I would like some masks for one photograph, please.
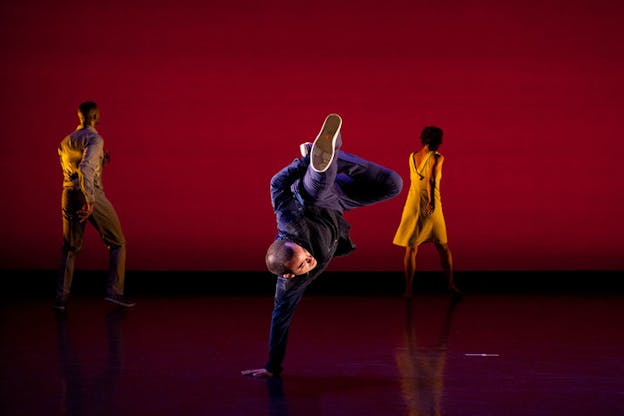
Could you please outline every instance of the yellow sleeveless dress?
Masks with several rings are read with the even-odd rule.
[[[411,153],[409,158],[410,174],[410,186],[402,214],[401,220],[393,240],[393,244],[404,247],[414,247],[427,242],[447,243],[447,234],[445,221],[443,213],[440,192],[440,185],[444,158],[439,152],[426,152],[419,167],[415,165],[415,153]],[[427,215],[425,209],[429,201],[429,181],[433,174],[433,170],[436,154],[438,158],[438,164],[434,194],[435,202],[435,208],[433,214]]]

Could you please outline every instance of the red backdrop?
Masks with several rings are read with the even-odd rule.
[[[326,114],[337,111],[343,118],[344,149],[396,169],[407,183],[401,195],[389,202],[347,213],[358,251],[331,264],[332,270],[402,270],[402,249],[391,244],[409,184],[407,157],[419,146],[418,134],[424,125],[438,125],[446,131],[441,150],[446,156],[442,193],[450,243],[458,270],[623,269],[622,243],[624,202],[622,174],[624,81],[624,3],[602,0],[435,1],[334,2],[326,1],[245,1],[215,2],[180,0],[77,2],[23,0],[0,5],[1,63],[0,175],[2,182],[0,266],[4,268],[56,268],[61,240],[60,203],[61,175],[56,152],[59,140],[76,127],[75,106],[84,99],[98,101],[102,114],[100,131],[113,158],[104,173],[105,190],[119,212],[128,242],[128,268],[153,270],[264,270],[264,251],[276,232],[268,191],[270,177],[298,154],[298,143],[315,136]],[[104,268],[107,256],[96,234],[90,229],[78,268]],[[423,246],[420,267],[438,268],[434,250]]]

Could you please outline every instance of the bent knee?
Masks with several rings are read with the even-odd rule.
[[[393,171],[389,171],[386,180],[386,186],[388,190],[388,194],[392,197],[396,196],[401,192],[403,185],[403,180],[401,176],[397,172]]]
[[[418,247],[417,246],[413,247],[409,247],[409,245],[406,249],[405,254],[408,256],[414,256],[416,255],[418,251]]]
[[[68,254],[72,254],[76,255],[77,254],[81,251],[82,247],[82,245],[75,245],[67,244],[67,243],[63,245],[62,249],[64,253]]]
[[[444,243],[436,242],[434,244],[437,250],[440,251],[448,252],[449,250],[448,243]]]
[[[124,240],[118,240],[120,241],[110,242],[110,241],[106,243],[106,245],[109,251],[124,249],[126,245],[126,241]]]

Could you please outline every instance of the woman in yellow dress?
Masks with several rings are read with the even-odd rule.
[[[437,151],[442,142],[443,131],[439,127],[426,126],[421,133],[421,142],[423,146],[419,151],[411,153],[409,158],[410,174],[410,187],[404,207],[401,220],[392,243],[406,248],[404,260],[405,290],[405,297],[411,297],[414,276],[416,269],[416,257],[419,245],[425,243],[434,243],[448,282],[448,288],[452,295],[459,296],[460,292],[454,284],[452,255],[448,245],[446,226],[442,208],[440,189],[444,156]]]

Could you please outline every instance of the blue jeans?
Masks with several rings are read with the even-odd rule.
[[[396,172],[352,154],[338,150],[338,157],[325,172],[320,173],[315,171],[309,166],[302,181],[305,192],[303,199],[309,203],[319,207],[332,209],[341,212],[387,200],[399,194],[403,185],[402,178]]]

